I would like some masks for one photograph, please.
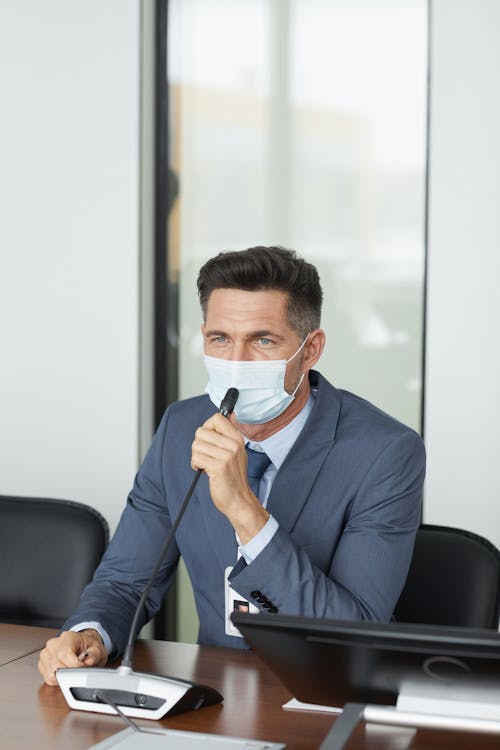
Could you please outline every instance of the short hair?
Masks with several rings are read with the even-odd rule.
[[[206,319],[208,301],[211,293],[216,289],[239,289],[247,291],[257,291],[274,290],[285,292],[288,296],[288,322],[303,340],[309,332],[320,327],[322,299],[322,291],[318,272],[315,266],[301,258],[292,250],[277,246],[257,246],[245,250],[222,252],[205,263],[200,270],[197,282],[198,292],[204,320]]]

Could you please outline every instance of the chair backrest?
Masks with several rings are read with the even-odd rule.
[[[91,579],[109,540],[109,527],[103,516],[91,507],[73,501],[5,496],[0,496],[0,622],[51,627],[60,627],[76,605],[83,588]]]
[[[500,608],[500,554],[497,548],[486,539],[470,532],[450,527],[424,524],[418,529],[412,561],[406,583],[395,610],[394,615],[397,621],[402,622],[498,629]]]

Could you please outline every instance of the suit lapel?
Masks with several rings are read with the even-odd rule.
[[[318,373],[310,371],[311,386],[318,388],[313,408],[303,429],[281,467],[274,481],[268,502],[268,510],[287,532],[291,532],[299,516],[327,456],[333,448],[341,403],[340,393]]]

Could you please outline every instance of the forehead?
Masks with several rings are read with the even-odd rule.
[[[265,329],[278,327],[292,330],[289,325],[287,312],[288,304],[288,293],[276,290],[249,291],[237,289],[214,289],[208,299],[205,324],[209,328],[224,329],[233,326]]]

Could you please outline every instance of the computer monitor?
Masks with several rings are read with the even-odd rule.
[[[500,635],[494,631],[453,627],[342,621],[275,614],[250,614],[238,612],[232,615],[233,621],[252,647],[295,697],[302,702],[340,707],[353,702],[372,705],[363,714],[368,719],[420,725],[447,726],[451,717],[461,721],[448,724],[462,728],[500,731]],[[382,710],[384,706],[391,706],[390,712]]]

